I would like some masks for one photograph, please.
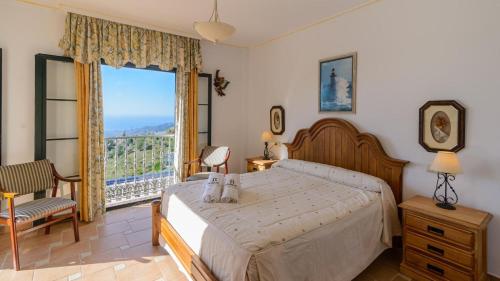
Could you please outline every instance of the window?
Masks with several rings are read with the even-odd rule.
[[[104,128],[106,153],[105,162],[106,196],[107,207],[112,207],[156,197],[160,194],[161,188],[174,183],[175,125],[175,72],[162,71],[155,67],[151,67],[144,69],[138,69],[131,65],[118,69],[104,65],[102,67]],[[210,110],[211,98],[209,93],[210,87],[210,75],[200,73],[199,82],[199,99],[198,103],[199,117],[199,148],[210,144]]]
[[[79,172],[76,96],[73,61],[71,58],[50,55],[38,54],[35,58],[35,158],[37,160],[48,158],[53,162],[57,170],[65,177],[73,177],[78,176]],[[62,192],[63,196],[69,197],[70,193],[69,186],[62,183],[57,192]],[[35,199],[46,197],[46,193],[44,191],[34,194]]]
[[[108,66],[102,63],[103,99],[103,111],[105,142],[105,174],[107,207],[111,207],[157,197],[161,188],[173,182],[173,166],[175,141],[174,137],[175,107],[175,72],[163,71],[154,66],[143,69],[137,69],[131,64],[119,69]],[[73,61],[71,58],[40,54],[35,56],[36,65],[35,76],[36,92],[35,159],[50,159],[64,177],[78,176],[79,170],[76,98]],[[199,74],[199,99],[198,104],[199,115],[198,150],[211,143],[211,74]],[[46,197],[45,191],[35,195],[35,199]],[[60,190],[65,194],[70,192],[63,186]]]

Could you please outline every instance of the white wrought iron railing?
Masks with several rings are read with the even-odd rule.
[[[174,183],[174,160],[175,142],[174,135],[152,135],[148,136],[133,136],[113,137],[105,138],[105,171],[106,193],[106,206],[111,207],[124,204],[136,202],[158,197],[162,188]]]

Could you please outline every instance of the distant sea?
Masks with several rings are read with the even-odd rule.
[[[174,116],[104,116],[104,132],[105,136],[112,136],[121,135],[122,132],[137,130],[142,128],[159,126],[165,124],[174,124]]]

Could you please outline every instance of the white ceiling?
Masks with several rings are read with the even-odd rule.
[[[284,35],[369,2],[374,2],[374,0],[219,0],[219,14],[222,20],[234,26],[237,31],[226,43],[241,46],[251,46],[260,44]],[[136,24],[183,35],[196,37],[193,27],[193,21],[207,21],[211,14],[214,0],[32,0],[29,2],[36,2],[59,7],[64,9],[89,15],[102,17],[132,24]]]

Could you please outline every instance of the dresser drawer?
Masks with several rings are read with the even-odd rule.
[[[454,267],[443,263],[437,260],[421,254],[414,250],[410,248],[405,248],[405,256],[406,264],[413,267],[414,269],[425,273],[432,276],[438,280],[468,281],[473,280],[473,276]]]
[[[474,264],[474,257],[472,253],[464,251],[452,246],[418,234],[412,231],[407,231],[405,239],[408,246],[413,247],[437,257],[439,257],[452,262],[466,267],[472,269]]]
[[[474,246],[474,233],[464,230],[430,219],[415,215],[412,213],[405,213],[405,223],[406,225],[415,229],[432,237],[439,239],[456,243],[463,246],[468,249],[472,249]]]

